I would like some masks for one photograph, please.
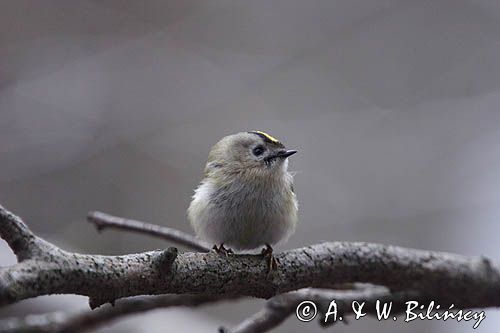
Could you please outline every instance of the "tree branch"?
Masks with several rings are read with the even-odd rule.
[[[156,309],[178,306],[194,307],[227,299],[215,296],[197,295],[161,295],[163,296],[136,297],[120,300],[113,306],[105,306],[93,311],[87,311],[82,313],[70,314],[60,312],[38,315],[32,315],[21,319],[17,318],[8,319],[0,321],[0,333],[30,332],[63,333],[78,333],[87,331],[116,320],[124,316],[140,313]]]
[[[10,304],[25,299],[41,295],[58,294],[76,294],[88,296],[91,308],[129,296],[167,294],[195,294],[220,297],[250,296],[266,298],[303,288],[333,288],[343,283],[362,282],[385,286],[392,292],[391,297],[399,297],[397,291],[410,290],[423,299],[432,299],[441,303],[454,303],[456,308],[485,307],[500,306],[500,264],[492,263],[484,257],[472,258],[454,254],[410,249],[379,244],[338,242],[324,243],[286,251],[275,255],[279,263],[279,269],[268,274],[266,262],[260,255],[233,255],[226,257],[213,253],[186,253],[178,254],[175,248],[118,256],[103,256],[67,252],[34,235],[19,218],[0,207],[0,235],[16,253],[19,263],[13,266],[0,268],[0,305]],[[257,317],[272,317],[276,319],[261,322],[278,322],[282,317],[266,310]],[[284,300],[279,297],[270,302],[271,306]],[[291,298],[299,296],[283,296],[285,301]],[[175,236],[168,239],[176,241]]]
[[[109,228],[119,229],[141,233],[160,238],[186,247],[193,250],[203,252],[209,252],[211,248],[211,244],[198,239],[191,235],[175,229],[170,228],[138,221],[114,216],[101,212],[95,211],[89,213],[87,217],[88,221],[94,224],[99,231]]]
[[[55,247],[51,244],[35,236],[29,228],[24,223],[21,218],[6,210],[0,205],[0,231],[0,236],[5,240],[16,256],[19,262],[29,259],[43,256],[44,252],[53,250]]]
[[[322,315],[318,317],[320,325],[325,326],[334,324],[333,315],[325,319],[325,315],[332,300],[335,300],[338,309],[337,320],[342,316],[342,322],[348,323],[345,316],[353,313],[352,302],[356,301],[360,303],[366,302],[363,311],[368,314],[375,315],[376,311],[375,302],[378,300],[383,303],[388,302],[393,302],[391,314],[395,315],[402,312],[406,309],[405,303],[408,299],[417,300],[424,304],[427,301],[414,292],[407,292],[391,293],[387,288],[379,286],[370,286],[355,290],[335,290],[313,289],[303,289],[275,296],[266,302],[264,308],[242,322],[230,331],[222,327],[221,332],[232,333],[257,333],[266,332],[276,327],[297,311],[297,306],[305,300],[314,302],[318,307],[318,313]]]

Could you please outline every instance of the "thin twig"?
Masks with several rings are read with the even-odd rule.
[[[110,215],[102,212],[95,211],[89,213],[87,217],[88,221],[94,224],[98,230],[102,230],[109,228],[125,230],[145,234],[163,239],[171,242],[175,244],[179,244],[196,251],[206,252],[210,251],[211,247],[209,243],[202,241],[191,235],[178,230],[162,226],[151,224],[144,222]]]
[[[61,312],[37,315],[31,315],[24,318],[17,318],[7,319],[0,321],[0,333],[30,332],[63,333],[78,333],[85,332],[103,325],[108,324],[124,316],[140,313],[156,309],[179,306],[193,307],[228,299],[214,296],[200,295],[161,295],[163,296],[136,297],[120,300],[113,306],[109,305],[95,310],[74,314],[69,314]]]

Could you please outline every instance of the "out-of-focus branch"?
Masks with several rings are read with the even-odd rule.
[[[424,299],[414,292],[401,292],[391,293],[387,288],[379,286],[370,286],[359,289],[347,290],[303,289],[278,295],[268,300],[262,309],[242,322],[234,328],[230,330],[221,327],[221,332],[234,333],[259,333],[266,332],[276,327],[297,311],[307,310],[307,315],[311,315],[315,312],[309,303],[298,309],[296,308],[305,300],[313,302],[317,307],[317,312],[320,325],[325,326],[331,325],[337,322],[342,322],[347,323],[346,316],[353,313],[353,309],[352,304],[354,300],[360,303],[365,303],[363,310],[366,314],[375,315],[376,311],[375,303],[378,299],[381,303],[392,302],[392,309],[391,314],[397,314],[403,312],[405,308],[405,302],[410,299],[419,301],[424,304]],[[335,300],[337,308],[337,321],[334,321],[334,315],[326,316],[331,300]],[[302,314],[303,318],[308,319],[308,316]]]
[[[8,319],[0,321],[0,333],[30,332],[61,333],[79,333],[88,331],[104,324],[108,324],[124,316],[140,313],[156,309],[178,306],[193,307],[228,299],[219,296],[195,295],[162,295],[160,296],[143,296],[130,298],[117,301],[114,306],[108,305],[92,311],[87,311],[82,313],[72,314],[60,312],[38,315],[33,315],[22,318],[18,318]]]
[[[120,298],[139,295],[176,294],[195,294],[207,296],[225,297],[250,296],[267,298],[304,288],[334,288],[343,283],[362,282],[385,286],[392,291],[410,290],[423,299],[431,298],[441,304],[453,303],[456,309],[463,308],[500,306],[500,265],[483,257],[474,258],[448,253],[425,251],[378,244],[337,242],[324,243],[286,251],[275,255],[279,265],[278,270],[268,273],[266,261],[257,255],[240,255],[222,256],[212,251],[208,253],[186,253],[178,254],[175,248],[118,256],[108,256],[81,254],[64,251],[33,234],[20,218],[0,207],[0,235],[16,253],[19,263],[13,266],[0,268],[0,305],[10,304],[25,299],[41,295],[58,294],[76,294],[89,296],[89,304],[93,308]],[[304,295],[291,293],[270,302],[270,308],[280,308],[281,301],[285,304],[280,311],[269,311],[269,307],[250,321],[241,325],[243,331],[253,325],[265,328],[281,321],[286,309]],[[397,298],[400,293],[392,293],[391,297]]]
[[[145,234],[163,239],[186,247],[196,251],[206,252],[210,251],[211,247],[209,243],[202,241],[191,235],[178,230],[162,226],[152,224],[140,221],[123,218],[96,211],[88,213],[87,220],[95,225],[99,231],[109,228],[125,230]]]

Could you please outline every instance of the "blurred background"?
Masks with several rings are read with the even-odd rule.
[[[84,220],[88,210],[97,210],[190,231],[185,212],[202,172],[209,148],[224,135],[251,129],[265,130],[301,152],[291,158],[291,169],[297,171],[295,188],[301,204],[299,225],[294,236],[281,249],[296,247],[328,240],[380,242],[402,246],[486,256],[499,261],[500,177],[500,2],[492,0],[448,0],[224,1],[8,0],[1,3],[0,24],[0,203],[25,219],[34,231],[64,248],[81,252],[120,254],[167,247],[164,242],[138,235],[114,231],[99,233]],[[222,324],[230,327],[262,307],[264,300],[247,300],[195,309],[171,309],[135,316],[98,331],[110,332],[214,332]],[[472,332],[472,322],[377,322],[370,318],[329,329],[338,332]],[[0,318],[59,310],[76,311],[87,308],[87,298],[78,296],[52,296],[26,301],[0,310]],[[316,322],[304,324],[292,317],[275,332],[322,332]],[[490,309],[477,332],[496,332],[500,321],[500,312]],[[15,258],[4,242],[0,242],[0,266],[15,263]]]

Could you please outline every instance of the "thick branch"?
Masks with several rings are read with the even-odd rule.
[[[109,228],[119,229],[141,233],[160,238],[186,247],[196,251],[207,252],[211,250],[211,245],[208,243],[198,239],[191,235],[178,230],[162,226],[151,224],[144,222],[113,216],[105,213],[94,211],[96,212],[90,212],[87,217],[88,221],[96,226],[98,230],[102,230]]]
[[[327,288],[343,283],[354,282],[364,282],[387,286],[393,290],[415,290],[424,297],[431,294],[436,301],[455,303],[456,307],[487,307],[500,305],[500,268],[498,264],[491,264],[486,258],[471,258],[453,254],[425,251],[377,244],[334,242],[295,249],[276,254],[276,258],[279,262],[279,269],[271,274],[267,272],[266,261],[256,255],[235,255],[227,257],[213,253],[184,253],[177,255],[176,250],[171,249],[119,256],[86,255],[66,252],[54,247],[43,256],[23,261],[15,266],[0,268],[0,304],[7,304],[35,296],[53,294],[77,294],[89,296],[92,307],[124,297],[139,295],[164,294],[194,294],[236,296],[252,296],[266,298],[282,293],[308,287]],[[19,224],[19,220],[4,211],[2,223]],[[21,226],[3,226],[0,231],[13,230]]]
[[[107,306],[91,311],[75,314],[70,314],[58,312],[54,313],[30,316],[21,319],[16,318],[0,321],[0,333],[7,333],[24,332],[77,333],[88,331],[104,324],[108,324],[124,316],[140,313],[156,309],[178,306],[194,307],[222,300],[225,298],[213,296],[197,295],[161,295],[163,296],[139,297],[125,299],[118,301],[115,306]]]
[[[32,232],[21,219],[21,218],[6,210],[0,205],[0,237],[6,241],[16,256],[19,262],[42,255],[45,251],[49,251],[53,246],[47,242],[35,236]]]

